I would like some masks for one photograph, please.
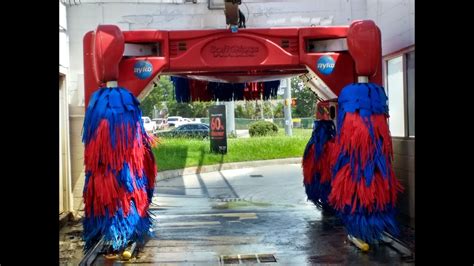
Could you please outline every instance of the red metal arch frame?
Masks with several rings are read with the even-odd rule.
[[[330,98],[337,96],[343,87],[352,82],[357,82],[359,76],[365,76],[369,81],[381,85],[382,80],[381,69],[381,41],[380,30],[372,20],[355,21],[349,26],[251,29],[241,29],[234,33],[226,29],[169,31],[151,30],[122,31],[115,25],[101,25],[86,34],[83,41],[84,55],[85,100],[87,105],[92,93],[110,81],[117,81],[119,86],[127,88],[137,97],[142,98],[147,94],[160,74],[173,75],[211,81],[239,83],[282,79],[289,76],[303,75],[310,84],[322,91]],[[330,56],[334,62],[331,73],[322,71],[317,65],[319,59]]]

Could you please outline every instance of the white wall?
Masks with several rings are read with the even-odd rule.
[[[160,29],[165,30],[225,28],[225,18],[223,10],[209,10],[207,1],[200,1],[196,4],[189,3],[181,4],[163,4],[174,0],[153,1],[149,0],[131,1],[103,1],[81,0],[82,4],[74,5],[68,5],[68,23],[70,56],[69,101],[72,106],[83,106],[83,68],[82,43],[84,34],[96,28],[100,24],[116,24],[123,30],[150,29]],[[240,7],[247,20],[247,27],[251,28],[260,27],[273,27],[323,25],[346,25],[355,19],[362,19],[367,16],[366,0],[312,0],[278,1],[244,0]],[[183,1],[175,0],[174,3],[180,3]]]
[[[59,11],[60,15],[59,24],[60,29],[59,32],[59,36],[60,48],[59,53],[60,59],[59,64],[62,69],[62,71],[67,72],[67,68],[69,67],[69,44],[67,26],[67,19],[66,6],[60,2],[59,5]]]
[[[401,49],[415,44],[414,35],[415,28],[414,21],[414,0],[367,0],[367,18],[373,20],[380,27],[382,35],[382,54],[386,55]]]
[[[81,4],[74,4],[74,1],[63,1],[72,5],[67,4],[67,29],[69,34],[70,74],[68,80],[70,105],[79,106],[83,105],[83,78],[82,39],[85,33],[94,29],[100,24],[116,24],[123,30],[152,29],[174,30],[179,29],[198,29],[225,28],[225,17],[222,10],[209,10],[207,0],[199,0],[197,4],[185,3],[181,0],[104,0],[100,1],[88,0],[80,0]],[[305,26],[312,25],[346,25],[356,19],[373,19],[382,30],[382,51],[384,55],[414,44],[414,0],[308,0],[280,1],[244,0],[240,7],[247,19],[247,27],[251,28],[260,27]]]
[[[382,35],[382,55],[387,55],[415,44],[414,35],[415,28],[414,23],[414,0],[367,0],[367,14],[368,18],[374,20],[376,24],[380,27]],[[410,218],[410,225],[414,227],[415,213],[415,176],[414,169],[415,153],[414,149],[415,143],[415,139],[401,138],[393,138],[394,159],[393,166],[395,174],[405,188],[405,191],[401,194],[397,205],[401,213]],[[403,91],[403,83],[399,83],[402,73],[403,68],[399,68],[399,72],[393,72],[386,78],[389,86],[389,91],[390,129],[393,136],[401,136],[405,135],[405,107],[403,103]]]

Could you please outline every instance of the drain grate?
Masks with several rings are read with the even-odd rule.
[[[260,174],[256,174],[254,175],[250,175],[250,177],[255,178],[260,178],[264,176]]]
[[[247,254],[245,255],[239,254],[237,255],[222,255],[221,258],[221,262],[224,264],[241,264],[256,263],[260,263],[277,262],[276,259],[273,254]]]
[[[221,256],[221,260],[223,263],[224,264],[240,264],[240,260],[238,256]]]
[[[258,254],[258,258],[261,263],[272,262],[276,262],[276,257],[275,259],[274,255],[270,254]]]
[[[240,255],[240,259],[241,263],[257,263],[259,262],[256,255]]]

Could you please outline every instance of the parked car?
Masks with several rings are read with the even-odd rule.
[[[169,125],[168,124],[166,119],[164,118],[156,118],[151,120],[154,121],[156,125],[156,130],[162,130],[167,129]]]
[[[168,117],[168,125],[171,127],[176,127],[176,128],[182,125],[187,124],[193,122],[190,119],[184,118],[180,116],[172,116]]]
[[[150,119],[150,117],[143,116],[142,119],[144,127],[147,132],[152,132],[156,131],[156,126],[155,122]]]
[[[182,125],[168,131],[158,132],[156,134],[157,136],[166,137],[187,137],[204,138],[208,138],[210,129],[208,125],[201,123],[187,123],[189,124]]]

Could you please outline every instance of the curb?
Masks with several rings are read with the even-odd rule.
[[[214,165],[210,165],[194,167],[190,167],[182,169],[169,170],[158,172],[157,181],[168,179],[185,175],[203,173],[225,170],[266,166],[275,165],[288,164],[301,163],[302,157],[297,157],[295,158],[289,158],[269,160],[248,161],[244,162],[227,163]]]

